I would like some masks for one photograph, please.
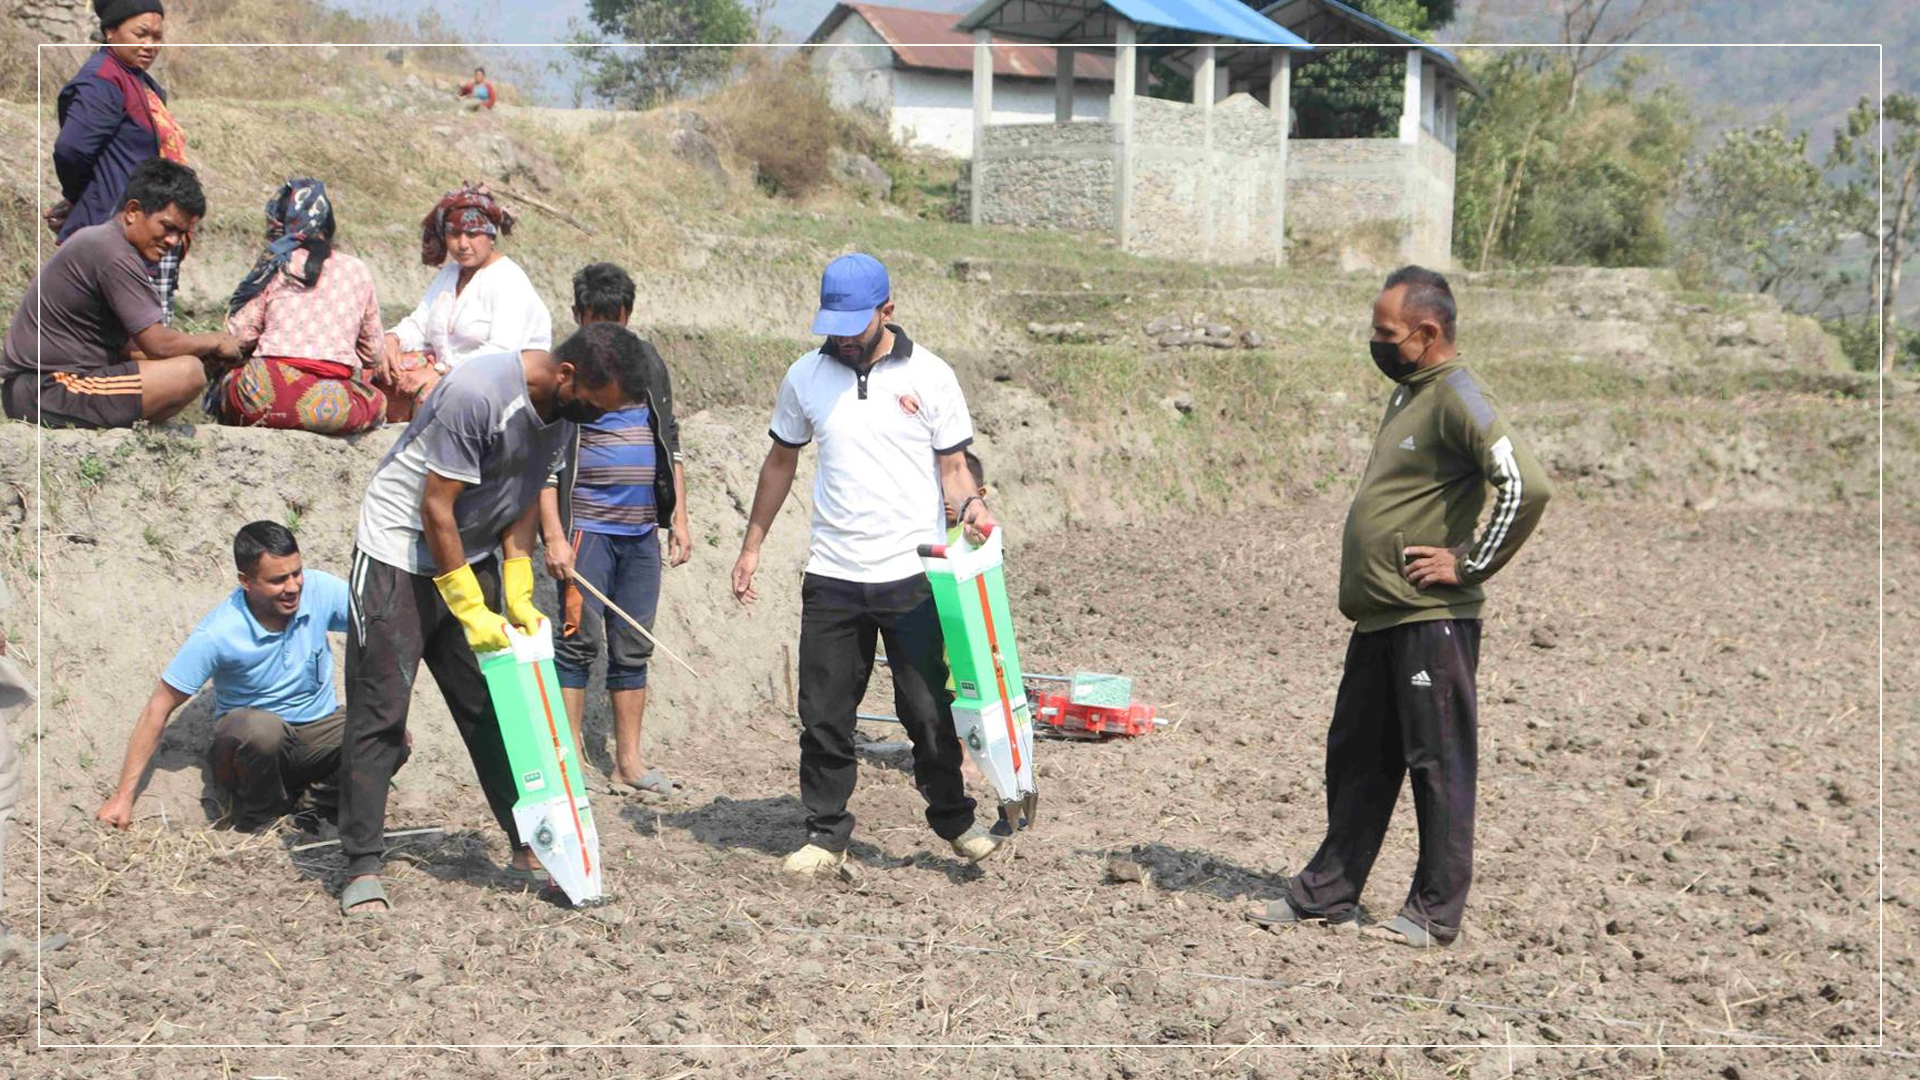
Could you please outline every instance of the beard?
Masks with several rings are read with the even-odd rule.
[[[884,326],[876,326],[871,333],[854,338],[835,338],[832,343],[833,352],[843,361],[857,366],[867,361],[872,355],[884,331]]]

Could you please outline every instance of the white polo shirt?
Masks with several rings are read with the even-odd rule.
[[[951,366],[894,326],[895,347],[863,376],[835,357],[817,349],[792,363],[782,383],[769,431],[774,441],[795,448],[819,441],[808,573],[863,583],[891,582],[921,574],[918,546],[945,542],[945,516],[935,454],[958,452],[972,441],[974,432],[963,394]]]

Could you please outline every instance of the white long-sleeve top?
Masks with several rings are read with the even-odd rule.
[[[553,321],[524,271],[505,255],[476,273],[456,297],[456,285],[460,267],[450,260],[433,278],[417,308],[389,331],[397,336],[404,351],[430,350],[437,360],[454,368],[471,357],[528,349],[551,349]]]

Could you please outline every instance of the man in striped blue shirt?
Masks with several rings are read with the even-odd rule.
[[[569,578],[575,571],[651,632],[657,609],[662,571],[660,527],[669,529],[668,554],[672,566],[684,564],[691,555],[677,423],[672,411],[670,376],[655,350],[643,341],[649,390],[644,401],[580,426],[577,444],[542,500],[542,525],[548,569],[559,584],[562,610],[554,663],[577,746],[582,746],[582,721],[591,669],[605,641],[607,679],[614,715],[615,749],[610,777],[614,784],[669,793],[673,784],[659,771],[642,769],[640,747],[652,643]],[[574,276],[576,322],[628,322],[636,293],[632,279],[616,265],[597,262]]]

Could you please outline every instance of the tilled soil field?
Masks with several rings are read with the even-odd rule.
[[[1828,1049],[1726,1049],[1727,1045],[1874,1043],[1879,1039],[1878,768],[1875,523],[1872,513],[1652,510],[1566,499],[1493,589],[1482,657],[1478,866],[1465,935],[1453,949],[1424,955],[1329,931],[1264,932],[1241,918],[1310,855],[1324,825],[1322,746],[1347,629],[1333,605],[1341,501],[1316,501],[1232,518],[1102,530],[1067,527],[1013,551],[1009,574],[1029,669],[1124,671],[1170,724],[1137,742],[1041,744],[1042,819],[1010,852],[975,869],[953,860],[926,828],[893,731],[869,723],[852,880],[782,878],[777,857],[801,841],[793,718],[775,704],[725,731],[693,734],[661,761],[687,787],[666,800],[597,798],[611,903],[577,912],[497,879],[506,851],[471,784],[391,829],[445,825],[446,835],[406,838],[390,865],[391,916],[344,924],[335,908],[341,857],[298,833],[247,835],[156,819],[122,837],[49,805],[43,847],[44,928],[74,939],[43,963],[4,967],[5,1037],[24,1073],[67,1076],[918,1075],[1808,1076],[1916,1075],[1911,1057]],[[1888,1045],[1910,1030],[1912,751],[1889,743]],[[1366,900],[1384,918],[1404,896],[1416,843],[1405,795]],[[629,1049],[247,1050],[247,1044],[460,1046],[521,1043],[625,1044]],[[1920,581],[1912,548],[1888,548],[1889,586]],[[1136,1045],[1041,1054],[965,1044]],[[33,898],[13,889],[5,914],[31,927]],[[1912,698],[1896,672],[1888,716]],[[137,1044],[240,1047],[153,1051]]]

